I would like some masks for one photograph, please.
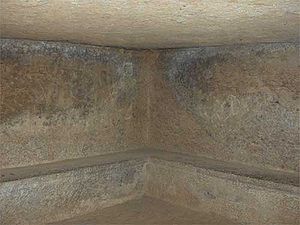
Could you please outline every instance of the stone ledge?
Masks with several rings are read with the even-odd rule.
[[[225,162],[204,157],[195,156],[172,152],[163,151],[151,149],[138,149],[130,151],[115,153],[90,157],[67,160],[24,167],[0,169],[0,182],[5,182],[55,173],[60,173],[86,167],[90,167],[137,159],[142,159],[146,160],[152,158],[169,161],[179,162],[185,165],[191,165],[197,168],[201,168],[235,175],[248,178],[271,182],[277,184],[282,184],[286,186],[292,186],[299,187],[299,177],[297,173],[259,168],[236,162]]]
[[[148,149],[138,149],[130,151],[56,162],[25,167],[11,168],[0,170],[1,181],[0,186],[0,201],[5,203],[0,205],[0,218],[2,213],[6,223],[15,222],[20,225],[23,216],[29,224],[33,221],[42,221],[50,215],[55,217],[55,221],[72,217],[84,213],[91,212],[93,208],[101,208],[144,195],[161,199],[196,210],[201,210],[206,207],[208,211],[222,212],[234,219],[241,217],[243,221],[249,222],[253,216],[257,216],[259,221],[266,221],[274,216],[276,223],[290,216],[294,220],[298,208],[299,196],[299,181],[296,174],[280,171],[261,169],[238,163],[230,163],[197,156],[186,155],[178,153]],[[67,202],[67,209],[60,213],[59,208],[64,208]],[[82,204],[90,205],[88,209],[83,209]],[[264,208],[265,214],[260,212],[259,208]],[[27,193],[25,198],[22,197],[23,191]],[[226,207],[229,207],[229,213],[225,212]],[[22,214],[14,219],[13,215]]]
[[[30,166],[0,169],[0,183],[5,182],[23,179],[39,176],[65,172],[82,168],[115,163],[119,162],[132,160],[137,159],[144,159],[145,151],[139,150],[133,150],[135,151],[121,152],[96,156],[81,158],[72,159],[54,162],[35,165]]]
[[[18,224],[23,225],[38,225],[62,220],[89,213],[107,207],[125,202],[131,199],[138,198],[143,195],[144,177],[144,160],[121,161],[114,163],[102,165],[96,165],[92,167],[76,168],[72,170],[59,173],[48,174],[17,180],[0,183],[0,225]]]
[[[177,161],[170,161],[153,158],[146,166],[145,191],[146,195],[201,212],[215,212],[222,216],[237,220],[243,223],[256,224],[298,224],[299,212],[299,188],[291,185],[267,181],[213,170],[204,168],[200,168],[191,164]]]
[[[237,162],[226,162],[205,157],[195,156],[184,154],[172,152],[162,151],[153,151],[152,155],[151,153],[152,158],[173,162],[177,162],[183,165],[190,165],[196,168],[210,170],[228,174],[236,175],[235,177],[250,179],[254,180],[258,180],[262,182],[273,183],[273,186],[277,184],[286,186],[295,189],[294,187],[299,187],[299,177],[297,173],[282,171],[256,167]]]

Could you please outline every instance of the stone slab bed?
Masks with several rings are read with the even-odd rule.
[[[54,170],[50,169],[48,175],[45,168],[49,165],[39,166],[42,172],[34,174],[34,176],[28,175],[26,179],[23,172],[19,172],[22,175],[15,180],[0,183],[0,225],[7,225],[17,224],[28,225],[39,225],[62,220],[89,213],[102,208],[107,207],[125,202],[129,200],[141,197],[143,193],[143,177],[145,161],[142,159],[134,160],[115,160],[115,162],[105,163],[99,162],[99,165],[94,165],[63,170],[62,169]],[[20,167],[20,171],[24,169]]]
[[[131,200],[127,202],[110,207],[85,215],[62,221],[55,223],[51,223],[51,225],[106,225],[110,224],[117,225],[138,225],[142,224],[153,225],[229,225],[236,225],[240,223],[218,215],[215,213],[202,213],[178,206],[176,206],[158,199],[143,196],[143,198]]]
[[[244,224],[299,224],[299,196],[299,188],[296,184],[296,179],[290,183],[279,183],[278,176],[274,180],[269,176],[266,180],[267,173],[261,174],[261,177],[253,176],[251,171],[248,175],[244,173],[244,167],[240,172],[234,173],[223,168],[223,172],[219,167],[217,170],[207,167],[201,167],[201,163],[192,163],[185,161],[168,160],[160,158],[152,158],[148,163],[146,167],[146,177],[145,192],[148,196],[159,199],[204,213],[216,212],[221,216],[236,220]],[[239,172],[239,167],[235,169]],[[247,168],[250,172],[252,168]],[[294,178],[290,177],[291,181]]]
[[[95,157],[68,160],[57,162],[17,168],[0,169],[0,212],[1,224],[40,224],[58,221],[89,213],[94,211],[146,195],[195,210],[207,213],[215,212],[221,215],[241,222],[254,223],[280,223],[297,224],[299,216],[299,177],[294,173],[257,168],[238,163],[230,163],[197,156],[186,155],[177,153],[146,149],[138,149],[132,151],[108,154]]]

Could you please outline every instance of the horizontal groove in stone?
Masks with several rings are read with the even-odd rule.
[[[55,162],[23,167],[0,169],[0,182],[5,182],[28,178],[38,176],[64,172],[86,167],[90,167],[114,163],[122,161],[126,161],[139,159],[146,160],[150,157],[168,161],[179,162],[187,165],[191,165],[200,168],[226,173],[232,174],[244,177],[252,178],[260,180],[268,181],[280,184],[284,184],[299,187],[299,177],[297,173],[288,172],[269,169],[263,169],[235,162],[225,162],[200,156],[195,156],[173,152],[150,149],[137,149],[131,151],[108,154],[83,158],[73,159]]]

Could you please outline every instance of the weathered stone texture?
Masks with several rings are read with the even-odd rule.
[[[298,168],[297,156],[299,152],[299,79],[299,44],[266,44],[268,45],[216,47],[161,51],[156,64],[159,71],[153,73],[151,96],[151,111],[150,146],[159,149],[206,156],[226,161],[239,161],[251,165],[294,171]]]
[[[279,224],[286,223],[297,224],[299,216],[299,180],[298,176],[299,136],[299,44],[269,44],[152,51],[135,51],[59,43],[12,40],[1,40],[0,139],[0,224],[38,224],[66,219],[145,194],[193,209],[210,213],[216,212],[239,222]]]
[[[266,44],[254,46],[209,47],[192,49],[154,51],[144,51],[140,52],[66,44],[23,41],[1,40],[1,162],[1,167],[10,167],[70,158],[87,156],[148,146],[153,148],[206,156],[226,161],[239,161],[250,165],[296,171],[298,166],[297,157],[299,146],[299,75],[299,44]]]
[[[146,178],[145,191],[147,195],[179,205],[203,212],[214,212],[222,216],[236,220],[243,224],[299,224],[299,210],[300,200],[298,187],[290,186],[278,185],[271,182],[242,177],[231,174],[208,170],[179,162],[170,162],[156,159],[152,159],[146,166]]]
[[[127,51],[62,43],[54,43],[8,40],[1,40],[1,96],[0,115],[1,119],[0,134],[0,168],[11,167],[92,155],[103,154],[107,152],[118,151],[140,147],[143,142],[141,122],[137,119],[138,115],[134,112],[137,107],[138,87],[139,77],[137,73],[137,60],[134,59],[132,51]]]
[[[144,164],[144,160],[132,160],[128,161],[90,167],[82,168],[67,172],[41,176],[25,179],[7,182],[0,184],[0,225],[20,224],[25,225],[39,225],[65,219],[95,211],[96,210],[123,202],[141,196],[143,192]]]
[[[206,156],[226,161],[239,161],[250,165],[296,171],[298,166],[297,157],[299,146],[298,134],[299,130],[299,44],[266,44],[254,46],[209,47],[192,49],[154,51],[145,51],[141,52],[53,43],[5,40],[1,40],[1,160],[0,167],[10,167],[70,158],[87,156],[148,146],[153,148]]]

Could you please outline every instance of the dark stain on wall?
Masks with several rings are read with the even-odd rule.
[[[63,46],[59,44],[39,42],[40,43],[16,42],[1,39],[1,121],[11,118],[25,111],[36,114],[40,114],[45,113],[49,115],[73,108],[79,109],[82,115],[88,114],[89,109],[102,102],[115,92],[119,103],[130,101],[134,96],[134,74],[132,63],[130,62],[131,54],[123,54],[120,50],[110,51],[101,49],[97,52],[88,47],[71,45]],[[117,87],[122,82],[133,83],[133,85],[129,86],[125,84],[121,87]]]
[[[126,51],[118,49],[53,42],[42,42],[2,39],[0,43],[1,60],[0,113],[0,137],[1,141],[0,160],[0,167],[34,164],[36,163],[102,154],[109,152],[122,151],[140,146],[143,141],[139,130],[136,131],[136,119],[134,115],[138,100],[137,85],[139,77],[137,73],[138,63],[134,51]]]
[[[156,120],[154,123],[153,140],[160,140],[154,145],[158,148],[194,154],[201,154],[223,160],[241,161],[259,166],[267,166],[280,169],[297,170],[298,164],[296,159],[299,143],[298,133],[299,129],[299,52],[297,44],[263,44],[259,45],[219,47],[209,47],[192,49],[172,50],[162,52],[158,63],[162,69],[163,79],[156,75],[156,88],[153,94],[159,103],[155,105],[164,105],[164,111],[153,108]],[[159,98],[158,92],[165,94],[165,100]],[[165,90],[169,90],[168,97]]]

